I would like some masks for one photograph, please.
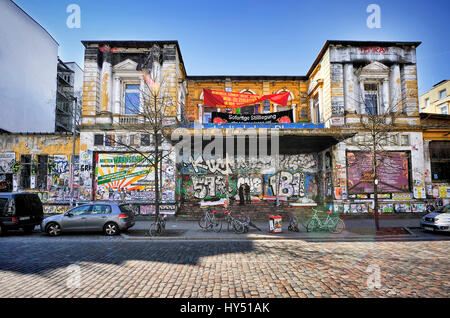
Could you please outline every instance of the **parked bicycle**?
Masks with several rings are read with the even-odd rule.
[[[252,223],[250,218],[251,217],[247,216],[241,219],[234,218],[232,215],[232,204],[234,203],[234,199],[233,198],[229,198],[229,200],[224,207],[228,208],[225,212],[225,218],[223,222],[227,224],[227,229],[229,232],[232,228],[236,233],[243,234],[241,233],[246,233],[249,231],[249,227],[251,226],[255,228],[260,231],[261,231],[261,229],[257,227],[254,223]]]
[[[299,228],[298,223],[299,225],[298,217],[296,216],[289,216],[289,223],[288,230],[294,232],[299,232]]]
[[[220,232],[222,227],[222,224],[216,216],[217,212],[216,210],[212,210],[209,206],[208,208],[207,206],[204,217],[203,215],[198,222],[200,227],[205,231],[209,231],[212,230],[215,232]]]
[[[235,233],[239,233],[240,234],[244,233],[248,231],[248,227],[241,221],[233,217],[231,212],[232,211],[228,210],[223,214],[225,214],[225,218],[223,222],[227,224],[227,231],[229,231],[233,229]]]
[[[155,222],[152,223],[149,230],[149,235],[152,236],[158,236],[164,233],[166,225],[166,216],[167,215],[159,213],[157,217],[155,221]]]
[[[345,224],[343,220],[337,215],[333,215],[332,211],[326,211],[327,216],[326,216],[325,220],[321,219],[318,215],[319,211],[313,208],[313,215],[307,224],[306,228],[308,232],[318,231],[323,230],[328,231],[335,234],[340,233],[344,230]]]

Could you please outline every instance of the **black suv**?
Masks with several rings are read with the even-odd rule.
[[[37,194],[31,193],[0,193],[0,235],[5,233],[8,229],[17,229],[22,228],[27,233],[31,233],[36,225],[39,225],[43,219],[43,208],[42,203]]]

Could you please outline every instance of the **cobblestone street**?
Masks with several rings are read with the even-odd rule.
[[[119,237],[111,239],[96,236],[64,237],[54,240],[47,237],[19,237],[4,238],[0,247],[0,297],[227,297],[449,297],[450,287],[450,261],[448,257],[450,241],[345,242],[265,241],[171,241],[126,241]],[[73,264],[79,266],[79,285],[73,283]],[[373,277],[379,267],[380,272],[379,285],[373,283]]]

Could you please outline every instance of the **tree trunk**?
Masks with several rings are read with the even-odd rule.
[[[159,184],[159,152],[158,139],[156,134],[155,151],[155,161],[154,165],[155,171],[154,169],[155,179],[155,213],[156,219],[158,218],[159,214],[159,197],[160,199],[159,191],[160,193]]]
[[[373,151],[373,170],[374,176],[373,174],[374,182],[373,180],[374,190],[374,216],[376,231],[379,231],[379,226],[378,203],[378,183],[377,168],[377,164],[376,151]]]

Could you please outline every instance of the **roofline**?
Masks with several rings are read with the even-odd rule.
[[[87,45],[92,44],[108,44],[112,46],[115,45],[119,46],[122,45],[122,46],[126,43],[130,43],[141,44],[143,48],[144,47],[148,47],[149,44],[175,44],[177,48],[181,64],[182,64],[183,70],[185,75],[187,76],[187,73],[184,61],[182,55],[179,43],[177,40],[83,40],[80,42],[84,45],[85,49]]]
[[[47,33],[50,37],[57,45],[59,48],[59,44],[51,34],[40,24],[32,17],[26,12],[18,5],[12,0],[9,1],[16,6],[19,9],[27,16],[33,21],[43,30]]]
[[[199,81],[218,80],[222,80],[224,81],[228,79],[233,80],[307,80],[307,76],[300,76],[278,75],[194,75],[192,76],[187,76],[187,80]]]
[[[326,51],[330,45],[354,45],[352,46],[361,45],[368,45],[393,46],[413,46],[417,47],[423,42],[417,41],[412,42],[406,41],[369,41],[347,40],[327,40],[306,75],[307,79],[314,70],[319,63]]]
[[[63,62],[67,65],[68,64],[74,64],[83,72],[84,72],[82,68],[76,63],[78,62],[72,61],[70,62]]]
[[[58,67],[60,63],[64,68],[66,68],[68,72],[74,73],[74,71],[67,66],[65,62],[63,62],[58,56],[58,65],[57,65]]]

